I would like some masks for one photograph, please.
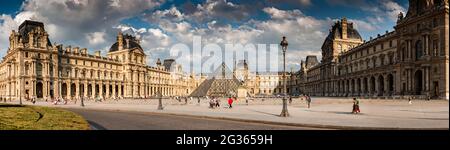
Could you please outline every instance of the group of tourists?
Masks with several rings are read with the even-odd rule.
[[[209,99],[210,108],[219,108],[220,106],[220,99],[219,99],[215,97],[208,97]]]
[[[210,108],[220,108],[220,99],[216,97],[207,97],[209,100]],[[228,108],[232,108],[233,105],[232,105],[235,100],[236,102],[237,98],[235,97],[228,97],[227,101],[228,105]]]
[[[312,107],[311,106],[311,103],[312,101],[310,96],[308,95],[304,95],[299,98],[302,100],[306,99],[305,100],[308,108]]]

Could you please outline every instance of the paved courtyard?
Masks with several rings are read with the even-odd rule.
[[[184,100],[179,101],[172,99],[163,99],[164,110],[157,110],[158,101],[156,99],[144,100],[123,100],[115,101],[111,100],[103,102],[86,101],[84,109],[112,110],[121,111],[132,111],[162,113],[217,118],[221,118],[254,122],[272,123],[294,125],[343,129],[449,129],[449,105],[448,101],[442,100],[434,100],[430,101],[418,100],[413,100],[412,104],[408,104],[407,100],[371,100],[365,99],[361,100],[361,114],[351,114],[352,104],[352,99],[339,98],[313,97],[311,108],[307,108],[304,100],[296,99],[288,106],[290,117],[285,118],[276,116],[281,112],[281,100],[277,99],[258,99],[249,101],[248,106],[244,100],[240,100],[230,110],[226,105],[226,99],[221,100],[222,104],[220,108],[212,109],[208,108],[208,101],[202,99],[200,104],[197,103],[197,99],[189,100],[187,105]],[[65,105],[53,105],[49,102],[38,101],[35,105],[41,105],[68,108],[81,108],[79,103],[70,102]],[[24,104],[32,104],[25,100]],[[18,103],[18,101],[8,102],[11,103]]]

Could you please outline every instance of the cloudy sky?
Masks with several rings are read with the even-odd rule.
[[[287,58],[288,68],[298,69],[300,61],[308,55],[320,55],[320,48],[329,31],[331,24],[338,19],[346,17],[353,22],[365,40],[382,33],[387,30],[392,31],[398,12],[406,12],[408,5],[408,0],[272,0],[250,1],[226,0],[195,0],[191,1],[171,0],[39,0],[11,1],[0,1],[0,57],[4,56],[9,45],[8,38],[11,30],[16,29],[25,20],[29,19],[44,22],[52,43],[58,43],[88,48],[90,52],[100,50],[104,56],[115,41],[119,30],[139,37],[143,48],[149,57],[147,63],[153,66],[157,58],[171,58],[169,50],[175,44],[184,43],[191,47],[194,36],[201,36],[202,44],[215,43],[224,49],[224,44],[230,43],[235,44],[278,44],[282,36],[288,37],[289,45]],[[188,59],[177,58],[184,68],[190,68],[186,66]],[[199,68],[194,66],[193,71],[199,72]],[[226,62],[232,63],[231,59]]]

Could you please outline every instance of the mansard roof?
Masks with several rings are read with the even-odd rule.
[[[23,43],[28,43],[29,37],[28,38],[28,33],[39,28],[41,28],[43,32],[44,30],[45,32],[44,23],[36,21],[26,20],[19,26],[19,30],[18,32],[20,35]],[[47,38],[47,45],[51,47],[52,45],[48,37]]]
[[[122,42],[123,44],[122,49],[132,49],[137,48],[143,52],[143,50],[139,43],[138,42],[136,38],[130,35],[124,35],[123,38]],[[110,49],[109,52],[114,52],[119,50],[119,43],[117,42],[113,44]],[[127,46],[126,39],[128,39],[129,43],[128,48]]]
[[[337,21],[332,27],[328,36],[327,35],[327,39],[331,39],[330,40],[337,38],[342,38],[342,34],[343,28],[342,30],[342,25],[341,21]],[[353,27],[353,23],[351,22],[347,22],[347,38],[352,39],[362,39],[358,31]]]

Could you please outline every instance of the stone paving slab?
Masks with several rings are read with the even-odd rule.
[[[203,101],[198,105],[196,99],[184,105],[184,100],[181,102],[167,99],[163,100],[164,110],[157,110],[157,100],[127,100],[100,102],[87,101],[85,109],[94,109],[147,112],[176,114],[231,119],[246,121],[292,125],[301,125],[315,127],[322,127],[342,129],[449,129],[449,106],[448,101],[443,100],[429,101],[415,101],[410,105],[406,100],[361,100],[361,114],[351,114],[352,104],[352,100],[343,98],[339,99],[335,98],[331,99],[327,98],[313,98],[312,108],[307,109],[304,101],[296,100],[292,104],[288,106],[290,117],[284,118],[278,116],[281,111],[281,106],[277,100],[258,102],[258,100],[248,105],[241,103],[234,105],[232,109],[227,108],[225,99],[221,101],[222,105],[220,109],[209,109],[207,101]],[[40,105],[70,108],[82,108],[77,104],[70,103],[66,105],[52,105],[48,102],[37,102],[36,105]],[[25,102],[25,104],[30,104],[30,102]]]

